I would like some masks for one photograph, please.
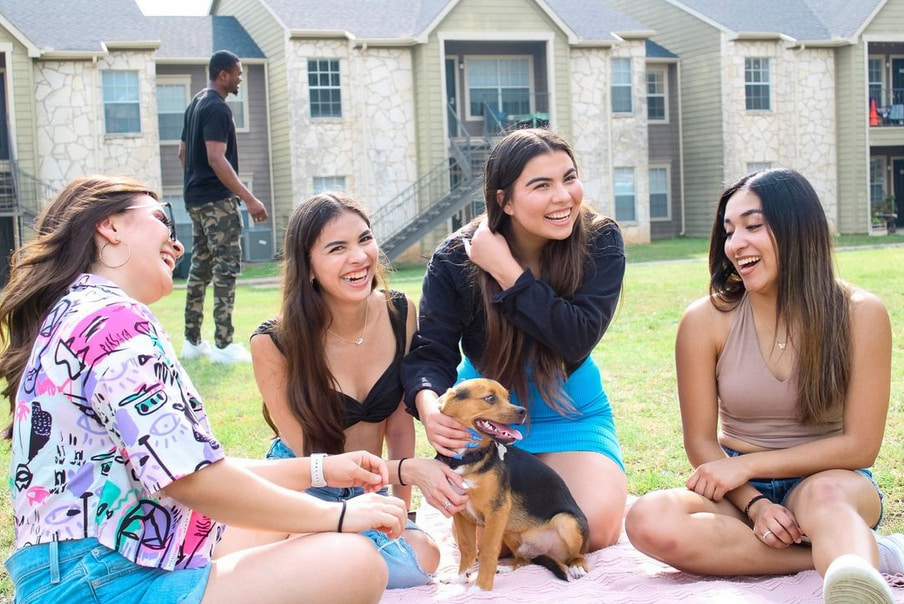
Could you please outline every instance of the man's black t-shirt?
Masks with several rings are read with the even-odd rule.
[[[223,98],[214,89],[206,88],[195,96],[185,112],[183,130],[181,139],[185,144],[184,198],[186,205],[200,205],[232,196],[233,194],[219,179],[209,163],[206,148],[206,141],[226,142],[225,157],[238,174],[238,159],[235,127],[231,110]]]

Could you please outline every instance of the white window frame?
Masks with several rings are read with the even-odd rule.
[[[343,106],[344,102],[342,90],[342,62],[339,58],[333,57],[309,57],[305,73],[308,82],[309,98],[308,108],[310,116],[312,120],[333,120],[342,119],[344,114],[344,110]],[[336,90],[339,94],[339,115],[314,115],[314,102],[312,92],[316,90]],[[320,62],[322,61],[335,62],[337,67],[336,71],[323,72],[319,71],[319,65],[317,73],[336,73],[338,76],[338,84],[322,85],[318,84],[313,86],[310,82],[311,68],[311,62]]]
[[[879,94],[877,100],[877,109],[884,107],[886,103],[885,95],[886,89],[886,57],[883,55],[869,55],[867,63],[868,93],[868,100],[870,97],[870,87],[879,85]],[[877,81],[870,79],[872,75],[870,67],[870,61],[879,61],[879,75],[880,79]]]
[[[668,66],[664,65],[647,65],[647,80],[646,84],[647,88],[648,110],[648,121],[657,124],[669,124],[669,89]],[[649,98],[663,98],[664,116],[661,118],[651,118],[649,115]],[[650,83],[649,76],[653,74],[661,74],[661,80],[662,92],[650,93]]]
[[[347,177],[343,175],[331,175],[327,176],[314,176],[312,179],[312,190],[314,195],[327,191],[340,191],[347,192]]]
[[[138,70],[120,70],[110,69],[108,70],[101,70],[101,100],[103,105],[104,115],[104,132],[105,136],[132,136],[142,134],[141,121],[141,80]],[[110,132],[107,117],[107,107],[113,105],[135,105],[138,110],[138,129],[134,130]],[[106,74],[115,74],[113,73],[133,74],[135,79],[135,93],[136,97],[133,99],[121,99],[110,101],[106,100],[107,92],[107,88],[105,80]]]
[[[610,60],[610,72],[611,76],[610,89],[610,104],[613,115],[634,115],[633,84],[633,60],[629,57],[612,57]],[[630,107],[627,109],[615,109],[615,97],[614,92],[616,88],[627,88],[629,93],[628,96]],[[628,82],[616,82],[616,65],[622,65],[626,64],[628,67]]]
[[[616,220],[620,223],[638,223],[637,200],[637,189],[636,172],[634,167],[616,167],[613,171],[613,207]],[[618,208],[618,200],[620,195],[618,189],[619,173],[623,174],[629,172],[631,180],[631,188],[630,195],[632,199],[633,216],[629,217],[623,217],[619,215]],[[622,198],[628,195],[625,193],[621,193]]]
[[[185,91],[185,105],[179,115],[184,116],[185,109],[192,100],[191,77],[188,75],[162,75],[157,77],[156,84],[157,90],[161,85],[170,86],[182,86]],[[175,145],[180,143],[181,136],[178,136],[174,139],[164,139],[159,124],[160,113],[159,94],[158,95],[157,115],[158,121],[158,132],[161,145]],[[175,111],[168,114],[175,115]]]
[[[247,81],[243,81],[243,85],[239,87],[238,94],[229,94],[225,100],[232,112],[234,121],[237,115],[241,115],[242,125],[240,126],[236,121],[235,126],[237,133],[248,133],[250,130],[249,118],[248,97],[246,93],[246,85]],[[242,110],[237,112],[235,106],[240,104]]]
[[[463,102],[465,103],[465,119],[469,121],[484,121],[484,116],[472,113],[471,106],[470,65],[472,61],[495,61],[498,65],[498,61],[506,61],[527,60],[528,78],[527,86],[528,90],[528,113],[532,113],[535,109],[534,98],[534,79],[535,75],[532,55],[464,55],[462,58],[464,66],[464,79],[462,89]],[[497,98],[500,111],[502,107],[501,94],[503,89],[507,88],[497,83]]]
[[[773,107],[772,98],[772,63],[770,57],[761,57],[745,57],[744,72],[745,94],[745,110],[749,112],[771,112]],[[749,93],[751,87],[765,88],[767,107],[762,107],[750,108],[750,102],[755,99]],[[760,74],[761,78],[763,73],[765,73],[765,79],[755,80],[750,77],[754,74]],[[760,64],[755,66],[751,63],[758,60]]]
[[[650,218],[651,222],[666,222],[672,220],[671,172],[670,166],[666,164],[650,164],[648,169],[649,191],[650,201],[649,206]],[[652,200],[653,193],[654,195],[652,173],[655,170],[661,170],[665,172],[665,189],[664,193],[666,197],[666,214],[663,216],[654,216]]]
[[[871,208],[882,203],[883,199],[889,192],[886,183],[887,165],[885,156],[870,156],[868,183],[869,181],[869,195]],[[873,186],[881,186],[881,196],[877,199],[873,198],[874,191]],[[873,182],[876,175],[874,171],[874,166],[878,166],[878,180],[882,182]]]

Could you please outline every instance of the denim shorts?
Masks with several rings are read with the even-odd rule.
[[[411,546],[402,537],[392,541],[383,532],[368,529],[360,534],[369,538],[379,550],[389,570],[387,589],[405,588],[426,585],[430,580],[430,575],[423,571]],[[339,502],[361,495],[365,491],[360,487],[342,488],[328,487],[311,487],[305,492],[324,501]],[[295,458],[294,452],[279,438],[275,438],[267,453],[267,459],[278,459]],[[406,524],[405,530],[422,530],[409,519]],[[386,494],[385,490],[380,493]]]
[[[796,478],[770,479],[757,478],[749,480],[749,484],[753,486],[774,503],[784,505],[787,498],[791,491],[807,477],[794,477]],[[869,469],[861,469],[854,471],[870,480],[880,498],[880,518],[872,528],[878,527],[884,516],[884,495],[875,481]],[[722,449],[731,457],[739,457],[741,453],[722,444]]]
[[[140,566],[101,544],[94,537],[33,545],[17,551],[5,563],[15,589],[15,604],[91,603],[98,604],[199,604],[203,596],[210,572],[210,565],[195,569],[169,571],[157,568]]]

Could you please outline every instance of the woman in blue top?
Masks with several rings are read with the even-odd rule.
[[[625,266],[623,241],[617,223],[586,208],[572,148],[562,137],[543,129],[527,129],[510,133],[492,150],[485,169],[486,215],[446,239],[433,254],[424,279],[418,331],[402,367],[408,409],[422,420],[430,443],[442,454],[452,456],[467,446],[468,434],[462,425],[438,412],[438,396],[458,380],[481,376],[496,379],[512,391],[513,400],[529,409],[530,422],[520,446],[536,455],[561,475],[590,522],[590,547],[597,550],[618,540],[626,497],[626,480],[612,414],[597,365],[590,356],[609,324],[619,298]]]

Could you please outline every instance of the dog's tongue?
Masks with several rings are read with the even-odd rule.
[[[523,439],[523,436],[518,430],[504,424],[490,421],[496,431],[495,437],[500,440],[512,442]]]

